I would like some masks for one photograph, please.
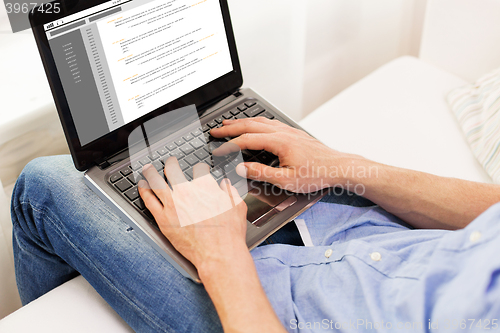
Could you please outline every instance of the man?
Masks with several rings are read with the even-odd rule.
[[[434,329],[498,329],[500,258],[500,206],[489,207],[500,201],[500,187],[440,177],[378,164],[360,157],[334,151],[303,132],[264,118],[224,121],[223,127],[210,131],[214,137],[235,137],[232,141],[242,149],[265,150],[279,156],[280,168],[273,168],[256,163],[245,163],[237,166],[238,173],[252,179],[267,181],[287,190],[304,191],[332,186],[351,191],[362,188],[365,199],[343,191],[342,195],[331,194],[299,217],[305,220],[315,247],[278,244],[261,246],[249,253],[245,243],[246,206],[228,181],[217,184],[204,165],[195,166],[193,182],[186,181],[174,157],[166,161],[165,174],[174,189],[169,188],[154,168],[146,166],[143,171],[146,181],[140,182],[140,194],[164,234],[181,253],[197,267],[203,285],[198,285],[183,277],[125,224],[87,188],[67,157],[34,160],[25,168],[16,185],[12,205],[17,282],[23,303],[27,303],[78,274],[82,274],[131,327],[140,332],[265,332],[343,330],[395,330],[420,331]],[[198,223],[199,216],[210,217]]]

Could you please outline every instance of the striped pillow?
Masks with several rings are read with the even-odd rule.
[[[448,102],[461,127],[472,150],[477,159],[496,184],[500,184],[500,77],[500,68],[480,78],[474,83],[455,89],[448,94]]]

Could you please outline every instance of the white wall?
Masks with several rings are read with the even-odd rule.
[[[254,88],[293,118],[299,120],[351,84],[355,82],[390,60],[406,54],[418,56],[426,0],[311,0],[307,1],[293,0],[229,0],[230,8],[246,86]]]
[[[300,119],[345,88],[385,63],[401,55],[418,55],[426,0],[232,0],[228,0],[230,8],[246,86],[254,88],[295,119]],[[7,19],[4,6],[0,6],[0,50],[5,39],[11,38]],[[37,61],[39,55],[33,54]],[[44,88],[48,85],[43,81]]]

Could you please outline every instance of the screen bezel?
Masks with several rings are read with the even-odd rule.
[[[157,109],[150,112],[142,117],[111,132],[83,146],[80,143],[76,129],[50,47],[44,29],[44,24],[51,22],[76,13],[110,1],[111,0],[68,0],[64,1],[56,0],[52,4],[59,3],[60,13],[42,13],[36,9],[30,12],[29,16],[30,22],[41,57],[61,122],[68,144],[76,169],[84,171],[97,164],[101,163],[115,154],[127,148],[129,135],[134,129],[151,119],[167,112],[189,105],[195,104],[200,113],[215,102],[236,92],[243,85],[243,80],[232,27],[227,0],[219,0],[225,27],[233,68],[231,72]]]

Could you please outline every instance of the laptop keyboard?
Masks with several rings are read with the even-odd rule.
[[[235,173],[234,168],[243,161],[220,158],[212,158],[211,150],[228,141],[212,137],[208,132],[213,128],[221,127],[224,119],[239,119],[263,116],[269,119],[276,118],[255,100],[249,100],[232,109],[207,121],[201,127],[185,133],[173,141],[167,143],[118,171],[111,174],[108,180],[115,190],[122,194],[134,207],[150,219],[153,225],[157,228],[152,215],[146,208],[143,201],[139,195],[137,184],[142,177],[142,167],[147,164],[152,164],[165,179],[163,171],[164,165],[167,159],[173,156],[177,158],[179,165],[188,181],[193,180],[193,166],[199,163],[205,163],[210,166],[212,176],[219,182],[226,177],[234,184],[242,179]],[[273,154],[263,151],[255,151],[243,150],[242,155],[244,162],[258,162],[273,166],[280,164],[278,158]],[[226,175],[224,171],[230,163],[233,171]]]

